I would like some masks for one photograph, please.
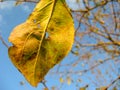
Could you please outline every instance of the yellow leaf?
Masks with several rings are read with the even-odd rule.
[[[86,87],[82,87],[78,90],[86,90]]]
[[[71,83],[71,78],[69,77],[67,77],[67,84],[70,85]]]
[[[60,77],[59,81],[60,79],[60,83],[63,83],[64,81],[62,77]]]
[[[107,87],[103,87],[105,86],[98,88],[95,89],[98,90],[107,90]]]
[[[48,88],[44,88],[44,90],[48,90]]]
[[[44,78],[44,77],[52,67],[59,63],[69,52],[72,46],[74,39],[74,26],[72,17],[68,8],[66,7],[65,0],[40,0],[40,1],[36,6],[34,10],[26,21],[23,23],[14,28],[14,29],[9,37],[9,41],[14,45],[10,47],[8,51],[10,58],[13,63],[25,77],[29,83],[33,86],[37,86],[39,82],[41,82]]]

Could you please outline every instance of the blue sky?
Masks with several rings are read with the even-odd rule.
[[[19,71],[14,67],[9,58],[7,52],[8,54],[7,48],[3,45],[1,41],[0,42],[0,90],[42,90],[44,88],[42,84],[39,84],[37,88],[32,87],[25,79]],[[0,3],[0,33],[9,46],[12,45],[8,42],[8,38],[10,34],[10,33],[14,27],[21,23],[25,21],[33,9],[35,5],[34,3],[26,3],[16,6],[15,7],[15,2],[11,1],[10,2],[6,2]],[[60,75],[49,75],[49,73],[48,73],[45,78],[46,78],[48,87],[57,86],[60,88],[59,76],[60,77],[62,76]],[[91,72],[87,72],[89,73],[84,74],[84,76],[81,76],[81,80],[85,80],[78,86],[85,86],[83,85],[91,83],[90,81],[86,76],[93,77],[94,79],[92,80],[95,80],[94,76],[91,75]],[[70,53],[62,62],[63,63],[74,62],[72,61],[77,60],[77,57],[76,57]],[[67,83],[65,84],[64,84],[60,90],[75,90],[76,85],[75,84],[69,85]],[[80,8],[84,8],[81,2],[81,5],[76,5],[75,1],[73,0],[67,0],[71,8],[74,7],[74,9]],[[71,70],[73,69],[69,67],[61,67],[60,70],[64,69]],[[97,87],[93,84],[91,84],[90,88],[92,89],[90,90],[95,90],[92,88]],[[57,69],[57,68],[58,65],[51,70],[49,71],[51,72]],[[113,60],[109,62],[112,63],[112,67],[115,68]],[[106,67],[103,65],[106,69],[105,68],[102,72],[108,68],[110,67],[107,64]],[[21,81],[25,83],[25,85],[21,86],[20,83]],[[96,58],[100,58],[102,56],[97,55]],[[83,69],[79,67],[74,70]],[[113,78],[116,78],[116,75],[112,75]],[[72,78],[76,78],[77,77],[73,75]],[[81,62],[81,65],[83,65],[83,62]],[[101,68],[100,66],[99,68]],[[86,67],[87,69],[87,66]],[[79,78],[79,75],[78,76]],[[106,76],[107,78],[107,75]],[[64,76],[63,77],[64,79]]]
[[[29,4],[25,5],[16,6],[15,7],[14,2],[10,1],[12,2],[8,2],[0,3],[0,31],[2,36],[9,46],[10,45],[12,44],[8,43],[8,38],[10,33],[15,26],[25,21],[27,17],[32,10],[32,9],[34,6],[33,4],[27,5]],[[24,77],[23,77],[13,65],[10,60],[7,53],[7,49],[0,41],[0,57],[1,55],[0,60],[1,60],[0,65],[1,70],[0,71],[1,72],[0,77],[0,90],[26,90],[24,86],[23,88],[20,84],[20,81],[25,81]],[[33,88],[29,85],[28,83],[29,87]],[[29,88],[28,90],[30,90]]]

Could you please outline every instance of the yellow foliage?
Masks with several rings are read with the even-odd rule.
[[[29,83],[33,86],[37,86],[39,82],[41,82],[44,78],[44,77],[52,67],[59,63],[69,52],[72,46],[74,39],[74,26],[72,17],[68,8],[67,8],[64,0],[40,0],[40,1],[36,6],[34,10],[29,17],[25,22],[15,27],[10,36],[9,37],[9,41],[14,45],[9,48],[9,55],[13,63],[25,77]]]
[[[61,83],[65,82],[64,81],[62,77],[61,76],[59,80],[60,82]]]
[[[67,84],[70,85],[71,83],[71,77],[67,77]]]

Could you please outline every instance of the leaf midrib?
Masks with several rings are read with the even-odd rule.
[[[40,52],[39,52],[41,48],[41,45],[45,35],[47,28],[52,17],[55,6],[56,2],[56,0],[53,0],[53,5],[49,19],[47,23],[44,31],[40,42],[39,43],[39,48],[38,49],[36,58],[34,66],[34,80],[35,80],[35,75],[36,69],[36,65],[39,59],[38,59]],[[34,82],[35,82],[35,81],[34,81]]]

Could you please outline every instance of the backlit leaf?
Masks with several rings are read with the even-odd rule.
[[[48,88],[44,88],[44,90],[48,90]]]
[[[41,82],[44,78],[44,77],[52,67],[59,63],[63,58],[67,55],[71,48],[74,40],[74,27],[72,17],[68,8],[66,7],[65,0],[40,0],[40,1],[36,6],[34,10],[26,21],[23,23],[14,28],[9,38],[9,41],[14,45],[10,47],[8,52],[12,62],[25,77],[29,83],[33,86],[37,86],[39,82]]]
[[[67,84],[70,85],[71,83],[71,78],[69,77],[67,77]]]
[[[61,76],[59,80],[60,82],[61,83],[65,82],[64,81],[62,77]]]
[[[86,87],[82,87],[78,90],[86,90]]]

